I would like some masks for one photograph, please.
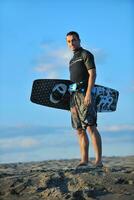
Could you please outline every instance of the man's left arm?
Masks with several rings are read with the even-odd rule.
[[[91,102],[91,92],[93,87],[94,87],[96,76],[96,68],[93,68],[88,70],[89,75],[88,84],[85,97],[84,102],[85,105],[89,105]]]

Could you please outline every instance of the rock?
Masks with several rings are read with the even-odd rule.
[[[63,160],[35,162],[28,163],[4,164],[0,165],[0,171],[2,175],[0,178],[0,183],[1,187],[0,194],[0,200],[45,200],[96,200],[94,199],[103,200],[108,200],[106,199],[116,200],[120,199],[125,200],[130,200],[134,199],[133,187],[134,181],[134,168],[132,164],[134,160],[134,156],[129,157],[118,158],[114,157],[110,158],[104,157],[104,163],[106,162],[108,171],[106,168],[97,169],[94,167],[90,166],[83,168],[78,169],[74,168],[76,167],[79,161],[75,159],[69,160]]]
[[[133,185],[134,184],[134,180],[129,180],[128,183],[129,185]]]

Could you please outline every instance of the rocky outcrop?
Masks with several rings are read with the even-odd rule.
[[[134,169],[133,165],[134,161],[134,155],[129,157],[119,157],[103,158],[104,166],[101,168],[97,168],[89,164],[88,166],[84,167],[76,167],[79,161],[75,159],[69,160],[57,160],[38,162],[23,163],[5,164],[0,164],[0,200],[65,200],[95,200],[93,199],[102,200],[120,200],[130,200],[134,199],[134,195],[133,191],[134,185]]]

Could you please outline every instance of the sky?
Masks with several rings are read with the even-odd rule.
[[[66,33],[73,30],[79,33],[81,40],[81,46],[89,50],[94,54],[97,71],[97,76],[96,83],[102,85],[113,88],[119,91],[119,98],[116,112],[106,113],[98,113],[98,126],[100,130],[121,131],[130,131],[134,132],[134,108],[133,104],[134,100],[134,79],[133,56],[134,48],[133,41],[134,27],[133,22],[134,16],[133,12],[134,8],[134,4],[133,0],[100,0],[72,0],[65,1],[59,0],[55,1],[47,0],[0,0],[0,90],[1,95],[0,102],[0,124],[2,152],[8,143],[7,138],[13,138],[13,130],[18,131],[19,137],[23,136],[22,130],[29,131],[40,130],[40,126],[46,128],[50,127],[54,129],[50,131],[54,133],[57,128],[67,128],[71,127],[70,118],[70,113],[66,111],[45,107],[30,102],[32,84],[35,79],[50,78],[69,79],[68,63],[71,58],[72,54],[69,50],[66,43]],[[24,138],[24,145],[35,145],[36,141],[28,138]],[[17,137],[15,133],[15,138],[15,142]],[[3,134],[7,136],[4,138]]]

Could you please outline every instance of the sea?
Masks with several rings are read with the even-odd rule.
[[[9,163],[24,162],[39,161],[50,160],[73,159],[80,159],[80,151],[79,147],[78,138],[76,132],[69,127],[60,127],[32,126],[24,126],[0,127],[0,163]],[[134,130],[116,130],[111,131],[101,130],[100,132],[102,139],[102,152],[103,156],[111,157],[112,156],[125,156],[134,155]],[[94,158],[94,152],[92,144],[90,137],[89,138],[90,143],[89,148],[89,157]]]

